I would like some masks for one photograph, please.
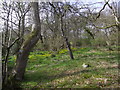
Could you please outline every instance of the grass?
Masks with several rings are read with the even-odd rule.
[[[75,58],[74,60],[70,60],[70,58],[68,54],[66,49],[64,49],[53,55],[53,53],[52,52],[44,51],[31,52],[29,58],[28,64],[26,70],[25,76],[25,80],[24,81],[20,83],[20,87],[25,88],[23,89],[28,88],[32,89],[37,88],[106,88],[119,87],[117,80],[118,80],[118,67],[117,69],[118,60],[117,51],[98,50],[90,48],[73,48],[73,53]],[[88,64],[92,67],[84,68],[82,66],[83,62],[84,63]],[[13,62],[9,62],[9,66],[13,67]],[[16,59],[12,57],[11,60]]]

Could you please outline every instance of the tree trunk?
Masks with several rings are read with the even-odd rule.
[[[116,23],[117,23],[118,33],[118,73],[119,71],[118,76],[118,84],[120,84],[120,71],[119,73],[120,69],[120,2],[118,2],[118,16],[116,20],[117,20]]]
[[[2,43],[1,45],[2,41],[2,32],[0,32],[0,90],[2,89],[2,59],[1,61],[2,57]]]
[[[74,58],[70,44],[67,37],[66,36],[64,32],[63,25],[63,19],[61,14],[60,19],[61,25],[61,29],[62,35],[66,43],[69,53],[71,59],[75,59]]]
[[[15,79],[18,80],[22,80],[24,77],[25,70],[27,63],[28,57],[32,48],[33,48],[38,41],[40,37],[41,33],[41,27],[39,13],[39,7],[38,2],[31,2],[31,6],[33,15],[32,14],[33,22],[32,31],[26,40],[24,41],[22,46],[19,51],[17,56],[18,56],[16,60],[15,75]]]

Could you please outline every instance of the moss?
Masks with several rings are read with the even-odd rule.
[[[21,48],[22,51],[28,44],[29,43],[31,42],[32,38],[34,38],[38,33],[38,31],[37,30],[33,30],[28,36],[26,40],[24,42]]]

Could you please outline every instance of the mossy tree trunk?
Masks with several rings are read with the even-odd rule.
[[[117,17],[118,21],[118,73],[119,71],[118,76],[118,84],[120,84],[120,2],[118,2],[118,19]]]
[[[38,41],[41,35],[41,27],[39,13],[39,7],[38,2],[31,2],[32,15],[33,21],[32,31],[25,41],[23,43],[18,53],[16,61],[15,72],[14,70],[15,74],[15,79],[18,80],[22,80],[24,77],[24,75],[28,59],[31,49],[33,48]]]

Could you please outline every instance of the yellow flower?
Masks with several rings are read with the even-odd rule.
[[[63,49],[59,51],[59,54],[63,54],[67,52],[69,50],[65,49]]]

